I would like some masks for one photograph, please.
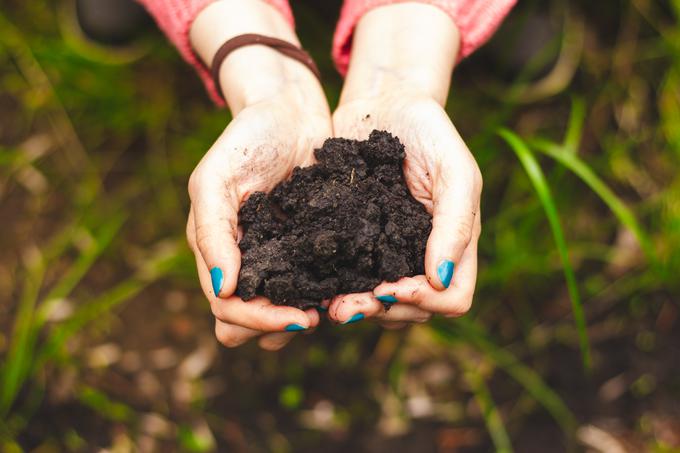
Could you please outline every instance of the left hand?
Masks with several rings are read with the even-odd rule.
[[[463,315],[471,306],[477,271],[477,244],[481,229],[480,213],[481,173],[473,157],[444,110],[452,71],[459,51],[460,35],[455,24],[448,15],[434,5],[405,2],[376,7],[364,15],[357,24],[353,35],[351,61],[338,108],[333,116],[334,133],[339,137],[366,139],[373,129],[386,130],[397,136],[405,147],[404,176],[411,193],[432,215],[432,230],[428,239],[425,257],[425,275],[403,278],[393,283],[383,282],[371,292],[337,296],[329,303],[329,317],[334,321],[345,323],[372,317],[387,327],[400,327],[409,322],[425,322],[435,313],[453,316]],[[387,312],[378,298],[394,304]]]
[[[426,275],[403,278],[393,283],[383,282],[371,292],[336,296],[329,304],[329,319],[343,324],[360,313],[366,318],[374,318],[386,327],[397,328],[408,322],[425,322],[435,313],[450,316],[460,316],[469,310],[474,292],[477,272],[477,245],[481,230],[480,201],[482,177],[475,160],[440,104],[429,97],[397,90],[392,94],[382,95],[364,100],[356,99],[339,107],[333,115],[335,136],[365,140],[373,129],[386,130],[398,137],[405,147],[404,175],[410,192],[433,216],[431,233],[428,240],[425,258]],[[378,298],[394,297],[397,301],[387,312]]]

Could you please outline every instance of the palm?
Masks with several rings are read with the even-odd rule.
[[[241,255],[238,246],[238,213],[240,206],[254,191],[269,191],[279,182],[287,178],[296,166],[306,166],[313,162],[313,152],[331,133],[331,122],[327,111],[318,113],[303,111],[280,100],[257,103],[240,111],[204,157],[191,175],[189,189],[192,204],[187,225],[187,237],[195,256],[201,285],[216,318],[216,336],[226,346],[235,346],[251,338],[270,332],[260,339],[260,344],[269,349],[279,349],[289,340],[292,333],[284,332],[288,327],[313,328],[318,322],[318,314],[314,310],[305,312],[291,307],[273,306],[265,298],[256,298],[246,303],[234,295],[241,263]]]
[[[439,104],[430,100],[397,98],[399,99],[379,99],[352,102],[344,105],[334,113],[333,123],[336,136],[360,139],[365,139],[373,129],[387,130],[399,138],[405,147],[406,155],[404,163],[404,174],[406,182],[413,196],[431,212],[433,207],[433,187],[434,179],[440,172],[443,162],[437,156],[433,148],[460,141],[463,150],[467,151],[445,112]],[[467,157],[468,152],[462,154]]]
[[[223,180],[225,184],[237,189],[237,200],[240,204],[254,191],[269,191],[279,182],[287,178],[296,166],[307,166],[314,162],[313,150],[321,144],[325,138],[331,135],[331,128],[327,117],[320,115],[306,115],[303,121],[296,121],[290,111],[280,104],[266,104],[262,103],[245,109],[234,119],[204,158],[201,165],[214,171],[214,175]]]
[[[403,279],[395,283],[382,283],[370,293],[337,296],[330,304],[329,311],[330,317],[342,323],[358,312],[368,317],[374,317],[389,326],[405,321],[422,321],[428,319],[431,313],[458,315],[466,311],[471,302],[476,276],[476,245],[480,230],[479,203],[481,188],[481,175],[476,162],[442,107],[430,98],[398,94],[345,102],[333,115],[333,124],[336,136],[358,139],[365,139],[373,129],[386,130],[398,137],[405,147],[404,177],[411,193],[433,216],[433,227],[428,242],[425,258],[426,275]],[[457,269],[456,280],[442,279],[438,270],[443,260],[454,263]],[[385,313],[373,295],[387,296],[402,303]]]

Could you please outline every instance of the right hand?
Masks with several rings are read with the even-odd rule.
[[[220,342],[228,347],[238,346],[252,338],[260,336],[259,344],[263,349],[276,350],[284,346],[295,334],[285,329],[312,329],[319,324],[319,314],[314,308],[304,311],[291,307],[274,305],[265,297],[258,297],[246,302],[234,295],[237,285],[241,257],[238,245],[238,212],[242,203],[255,191],[268,192],[278,183],[288,177],[296,166],[307,166],[314,162],[313,150],[321,145],[324,139],[332,135],[331,118],[325,101],[317,110],[312,102],[299,102],[298,97],[282,93],[269,100],[259,102],[241,110],[196,167],[189,180],[189,191],[191,206],[187,226],[188,242],[195,255],[201,286],[210,303],[216,321],[215,332]]]
[[[219,341],[227,347],[235,347],[255,337],[260,337],[259,345],[266,350],[280,350],[300,330],[310,331],[318,325],[319,315],[315,309],[303,311],[292,307],[274,305],[266,298],[258,297],[246,302],[235,295],[242,257],[238,246],[238,212],[243,202],[255,191],[268,192],[277,184],[288,177],[296,166],[307,166],[314,162],[313,150],[332,134],[330,111],[320,83],[307,67],[266,46],[253,45],[237,49],[225,59],[220,68],[219,82],[234,118],[197,166],[189,180],[191,208],[187,225],[188,242],[195,255],[201,286],[216,319],[215,332]],[[217,50],[226,40],[244,33],[258,33],[279,38],[300,45],[293,30],[280,13],[269,4],[258,0],[223,0],[206,6],[193,22],[190,33],[191,44],[206,65],[210,65]]]

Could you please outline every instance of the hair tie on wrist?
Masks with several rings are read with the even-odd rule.
[[[216,88],[220,96],[225,99],[219,81],[219,72],[222,64],[228,55],[233,51],[241,47],[249,45],[265,45],[303,64],[320,80],[320,73],[316,65],[311,57],[307,52],[291,43],[280,39],[257,34],[242,34],[228,40],[219,48],[214,57],[211,66],[211,73]]]

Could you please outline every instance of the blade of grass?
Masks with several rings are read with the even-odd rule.
[[[24,379],[30,367],[30,360],[32,353],[31,331],[34,315],[34,309],[43,280],[45,271],[45,264],[42,256],[36,256],[28,266],[21,299],[19,303],[14,330],[11,341],[10,349],[0,372],[0,377],[2,381],[0,385],[0,419],[4,419],[8,414]]]
[[[625,204],[592,170],[586,163],[570,150],[543,139],[534,139],[530,141],[532,147],[552,158],[570,170],[595,192],[605,204],[609,207],[620,222],[634,234],[647,258],[653,263],[659,263],[651,241],[638,222],[634,214]]]
[[[589,340],[587,335],[585,317],[574,272],[570,262],[568,249],[561,225],[557,209],[551,192],[544,175],[533,154],[524,141],[514,133],[506,129],[500,129],[499,134],[514,151],[525,170],[544,208],[562,263],[564,276],[566,281],[578,334],[583,364],[586,370],[590,370],[591,364]]]
[[[133,297],[144,289],[150,283],[134,277],[120,283],[93,300],[85,301],[80,310],[65,322],[55,327],[50,334],[48,339],[39,351],[35,362],[34,369],[38,370],[43,366],[45,362],[57,356],[65,342],[75,333],[86,326],[90,322],[107,313],[121,303]]]
[[[95,235],[95,239],[90,246],[83,251],[56,286],[49,293],[45,298],[46,302],[35,309],[37,302],[37,293],[43,277],[37,274],[45,271],[44,255],[38,268],[28,272],[30,276],[26,281],[29,290],[22,299],[16,322],[15,346],[6,359],[2,374],[3,382],[2,397],[0,401],[0,416],[6,415],[24,381],[28,377],[35,355],[35,348],[41,328],[45,323],[55,302],[62,298],[67,296],[92,266],[97,258],[108,246],[124,222],[124,215],[115,216],[100,229]]]
[[[45,302],[38,308],[38,312],[36,319],[35,327],[39,329],[44,324],[56,302],[68,295],[82,279],[91,268],[96,260],[108,247],[122,226],[127,216],[125,215],[115,215],[108,219],[105,225],[98,231],[94,235],[94,240],[79,256],[60,280],[56,286],[50,291],[44,299]]]
[[[572,106],[568,123],[567,129],[562,147],[565,150],[573,154],[576,154],[581,140],[583,128],[586,112],[585,103],[582,98],[574,98],[572,102]]]
[[[77,399],[86,406],[99,414],[103,417],[116,422],[130,422],[136,415],[134,409],[124,404],[110,398],[108,395],[97,389],[89,386],[82,386],[77,393]]]
[[[459,318],[454,321],[443,319],[434,319],[431,323],[434,332],[440,339],[449,343],[463,342],[470,344],[482,353],[498,367],[503,370],[520,385],[537,401],[547,410],[568,436],[572,436],[576,427],[576,420],[559,395],[548,386],[539,374],[519,361],[512,353],[499,347],[490,339],[484,330],[473,321],[467,318]]]
[[[137,274],[125,280],[94,299],[81,304],[71,318],[55,327],[50,333],[45,343],[38,353],[33,370],[38,370],[49,360],[57,356],[61,350],[62,346],[77,332],[85,327],[91,322],[107,314],[114,308],[124,302],[129,300],[138,294],[150,284],[170,271],[181,256],[181,248],[177,247],[169,251],[165,251],[158,256],[151,258],[144,269],[140,269]]]
[[[502,453],[509,453],[514,451],[511,442],[502,419],[483,377],[477,367],[471,366],[469,361],[462,357],[457,357],[459,363],[464,370],[463,376],[468,384],[471,388],[475,399],[480,408],[488,431],[497,452]]]

